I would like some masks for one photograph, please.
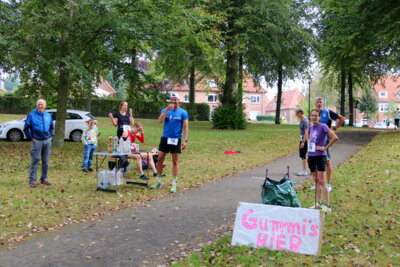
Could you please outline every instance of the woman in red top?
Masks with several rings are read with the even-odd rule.
[[[139,152],[137,148],[139,147],[134,143],[136,139],[140,141],[140,143],[144,143],[144,129],[142,124],[140,123],[135,123],[133,127],[128,131],[124,131],[123,137],[127,137],[130,139],[132,152]],[[137,167],[140,174],[140,179],[144,180],[148,180],[149,179],[144,173],[142,167],[142,159],[147,159],[149,165],[153,172],[154,177],[157,176],[157,170],[154,163],[153,156],[148,154],[149,153],[142,153],[138,154],[132,154],[127,157],[136,159]]]

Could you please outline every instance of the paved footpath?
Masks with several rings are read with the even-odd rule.
[[[174,252],[177,246],[181,246],[202,240],[210,231],[233,221],[238,202],[247,202],[260,203],[260,186],[265,175],[265,168],[269,169],[269,177],[275,179],[282,178],[288,164],[293,175],[300,170],[300,161],[297,153],[261,167],[244,172],[204,185],[200,188],[151,202],[149,206],[122,210],[110,216],[106,216],[100,221],[77,224],[64,228],[57,232],[41,234],[23,242],[15,244],[16,249],[9,251],[4,248],[0,248],[0,266],[4,267],[37,266],[129,266],[158,265],[150,260],[158,258],[160,263],[165,263],[165,255]],[[352,155],[362,146],[368,143],[376,133],[372,131],[355,131],[339,133],[340,140],[332,147],[333,166],[338,166]],[[290,177],[300,183],[311,177],[300,177],[294,175]]]

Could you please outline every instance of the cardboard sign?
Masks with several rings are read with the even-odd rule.
[[[285,250],[301,254],[316,255],[320,255],[323,227],[323,223],[324,215],[322,211],[311,209],[286,207],[269,205],[248,203],[240,202],[237,209],[233,235],[231,245],[245,245],[258,248],[265,247],[274,250]]]

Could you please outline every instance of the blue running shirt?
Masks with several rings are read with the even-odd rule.
[[[181,108],[176,109],[178,110],[172,110],[174,109],[169,110],[166,117],[164,121],[164,127],[162,137],[171,138],[181,138],[182,136],[183,121],[188,119],[188,115],[187,111]],[[161,112],[161,114],[165,111],[165,107]]]

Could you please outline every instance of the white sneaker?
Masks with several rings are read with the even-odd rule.
[[[331,192],[332,188],[331,184],[327,184],[328,190],[328,192]]]
[[[309,189],[314,190],[315,190],[316,186],[315,188],[315,184]]]
[[[303,171],[305,170],[302,171],[298,173],[297,172],[297,176],[307,176],[307,174],[308,176],[307,171]]]

